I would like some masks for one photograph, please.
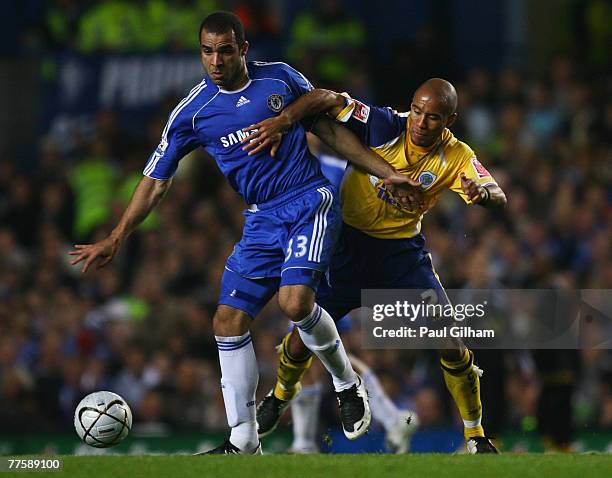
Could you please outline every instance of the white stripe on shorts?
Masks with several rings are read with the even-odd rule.
[[[318,262],[320,261],[322,252],[324,239],[327,227],[327,215],[333,202],[333,196],[330,190],[327,187],[323,187],[316,190],[322,195],[322,200],[317,210],[312,234],[310,242],[308,261]]]

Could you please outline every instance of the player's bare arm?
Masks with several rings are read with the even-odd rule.
[[[282,139],[282,135],[288,131],[292,125],[305,118],[315,116],[324,112],[336,117],[346,105],[346,98],[340,94],[329,90],[321,89],[315,89],[299,98],[287,106],[280,114],[244,128],[244,132],[257,130],[241,142],[246,143],[242,150],[250,150],[248,154],[252,155],[271,147],[271,156],[275,156]]]
[[[68,253],[75,258],[71,261],[72,266],[84,261],[82,272],[84,273],[97,261],[97,269],[102,268],[113,259],[122,243],[129,235],[148,215],[159,203],[169,189],[172,180],[157,180],[144,175],[136,187],[131,199],[118,224],[108,237],[94,244],[82,245],[75,245],[73,250]]]
[[[411,210],[415,210],[423,207],[424,203],[419,183],[398,172],[386,161],[364,145],[354,134],[347,129],[326,118],[320,118],[311,131],[329,146],[356,166],[384,180],[387,188],[400,202],[403,206]],[[242,149],[247,150],[251,149],[249,155],[257,153],[267,148],[271,148],[271,155],[274,156],[280,144],[282,136],[296,122],[310,116],[314,116],[323,112],[336,116],[346,107],[346,98],[340,94],[329,90],[315,89],[299,98],[285,108],[281,114],[244,128],[244,131],[258,130],[242,141],[245,145]]]
[[[420,183],[400,173],[389,163],[362,143],[356,135],[348,129],[327,117],[321,117],[313,127],[312,132],[337,153],[346,158],[355,166],[383,180],[389,192],[395,196],[405,208],[413,211],[425,207]]]
[[[467,196],[471,204],[477,204],[489,209],[498,210],[506,207],[507,201],[505,194],[501,188],[497,185],[490,185],[484,186],[469,178],[463,172],[461,175],[461,187],[463,191]]]

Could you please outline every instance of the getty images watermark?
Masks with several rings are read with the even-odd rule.
[[[448,346],[460,339],[471,348],[490,349],[561,349],[612,348],[612,290],[497,289],[403,290],[362,290],[362,305],[368,309],[362,315],[362,339],[364,348],[440,349]]]
[[[487,301],[475,304],[453,304],[449,303],[443,304],[426,303],[422,297],[421,303],[414,303],[407,300],[396,300],[394,304],[374,304],[372,308],[372,319],[378,322],[388,318],[399,318],[414,324],[419,318],[426,319],[422,321],[425,325],[428,319],[432,320],[445,319],[452,319],[457,323],[448,327],[431,327],[427,325],[413,326],[402,326],[398,329],[386,329],[381,326],[375,327],[373,332],[377,337],[395,336],[420,337],[443,338],[448,336],[453,337],[495,337],[495,331],[491,329],[481,329],[469,327],[464,327],[460,325],[465,319],[485,317]]]

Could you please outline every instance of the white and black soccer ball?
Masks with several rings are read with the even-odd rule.
[[[121,396],[108,391],[99,391],[90,394],[83,398],[75,410],[74,423],[77,434],[86,444],[98,448],[105,448],[113,446],[122,441],[128,434],[132,426],[132,413],[129,406]]]

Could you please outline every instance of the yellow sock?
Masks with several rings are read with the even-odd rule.
[[[295,360],[289,355],[287,350],[288,346],[288,341],[291,334],[290,332],[283,339],[277,349],[279,354],[279,364],[277,372],[277,381],[274,390],[274,396],[279,399],[287,401],[292,400],[298,394],[301,389],[300,381],[305,373],[311,366],[313,358],[312,353],[307,359],[301,360]]]
[[[441,365],[446,385],[458,408],[464,424],[464,434],[467,441],[470,437],[480,436],[485,436],[483,428],[481,424],[482,412],[482,406],[480,396],[480,388],[479,373],[474,369],[473,356],[472,352],[466,348],[462,359],[456,362],[451,362],[441,359]]]

